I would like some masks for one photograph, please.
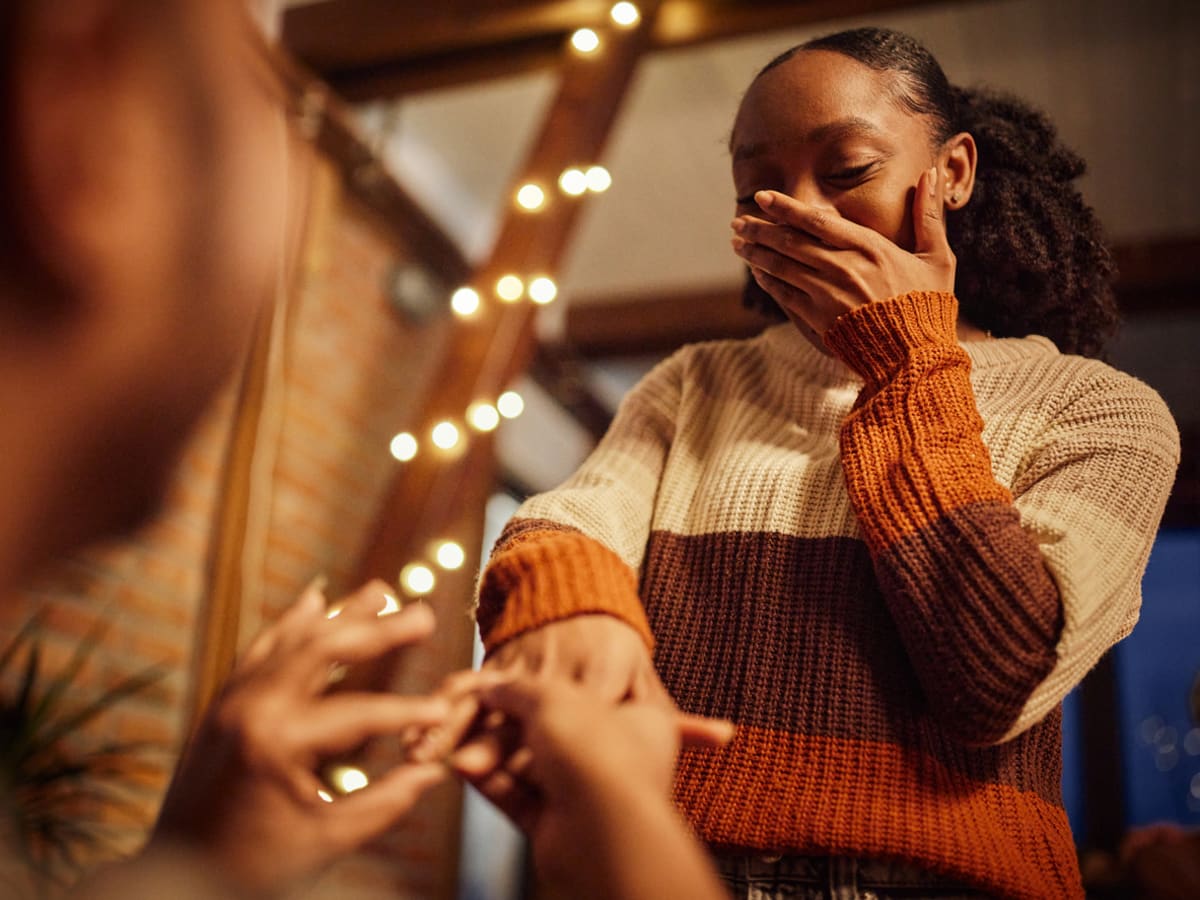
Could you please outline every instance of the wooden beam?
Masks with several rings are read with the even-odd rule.
[[[383,0],[342,0],[292,9],[284,19],[284,41],[291,51],[322,74],[339,93],[352,100],[366,100],[522,73],[554,64],[554,52],[577,27],[611,28],[606,16],[609,4],[589,2],[469,3],[427,4],[398,17],[393,4]],[[647,49],[653,51],[679,49],[728,38],[812,25],[852,15],[863,15],[928,4],[932,0],[683,0],[663,0]]]
[[[644,26],[610,35],[602,52],[586,57],[565,53],[559,91],[549,107],[530,155],[516,177],[553,185],[563,167],[598,159],[647,42],[657,4],[643,2]],[[529,363],[534,353],[533,310],[530,304],[489,304],[479,324],[456,329],[438,375],[432,382],[437,388],[410,429],[426,435],[429,425],[443,418],[460,420],[466,407],[478,398],[494,399]],[[464,477],[452,460],[428,450],[407,464],[388,491],[379,521],[359,565],[360,576],[394,579],[399,568],[442,528],[454,511],[454,485],[480,476]],[[489,259],[476,273],[472,283],[488,297],[499,275],[512,272],[526,278],[539,273],[555,274],[584,200],[559,197],[556,192],[548,192],[548,204],[536,214],[509,208]],[[474,437],[468,457],[485,441]]]
[[[1189,235],[1115,246],[1113,251],[1118,268],[1117,292],[1122,311],[1127,317],[1178,310],[1195,310],[1200,291],[1200,236]]]
[[[686,343],[714,339],[747,337],[757,333],[772,321],[763,315],[745,308],[741,302],[741,288],[738,284],[692,291],[646,295],[624,295],[592,300],[582,299],[571,304],[566,317],[566,345],[584,358],[615,357],[669,352]]]
[[[561,345],[551,346],[543,344],[538,346],[530,370],[530,376],[596,440],[602,438],[611,423],[612,415],[607,406],[598,399],[587,384],[585,370],[585,361],[576,353]]]
[[[435,3],[407,4],[402,8],[392,0],[338,0],[290,9],[284,17],[283,39],[286,46],[309,65],[323,72],[345,71],[400,60],[418,60],[453,53],[465,56],[484,48],[519,44],[526,39],[553,35],[560,37],[578,27],[602,25],[610,5],[602,0],[545,0],[466,2],[462,0],[441,0]]]

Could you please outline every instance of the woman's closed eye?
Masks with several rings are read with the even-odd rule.
[[[875,162],[868,163],[836,169],[825,176],[827,180],[842,186],[855,184],[871,172],[876,166]]]

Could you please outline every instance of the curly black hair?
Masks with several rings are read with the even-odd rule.
[[[936,147],[958,132],[970,132],[979,150],[975,184],[969,204],[947,213],[947,236],[958,262],[955,289],[964,319],[998,337],[1038,334],[1051,338],[1062,352],[1099,357],[1119,324],[1113,284],[1117,272],[1096,215],[1074,183],[1086,171],[1083,159],[1062,144],[1050,119],[1021,99],[988,89],[969,89],[952,86],[932,54],[912,37],[887,29],[868,27],[844,31],[807,41],[777,56],[759,72],[757,78],[804,50],[825,50],[840,53],[878,71],[890,71],[898,75],[896,98],[910,112],[930,118],[932,145]],[[754,282],[747,271],[744,304],[778,318],[783,316],[774,300]]]

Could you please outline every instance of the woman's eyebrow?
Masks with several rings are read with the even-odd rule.
[[[805,134],[797,143],[812,145],[832,141],[853,138],[877,139],[886,133],[875,123],[862,117],[850,116],[817,126]],[[749,144],[740,144],[732,147],[732,162],[751,160],[764,154],[770,146],[770,142],[758,142]]]
[[[865,118],[852,116],[830,122],[817,127],[808,132],[803,139],[805,143],[814,144],[843,139],[859,137],[873,138],[882,136],[884,132],[877,124]]]

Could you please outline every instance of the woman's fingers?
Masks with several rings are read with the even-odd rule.
[[[801,202],[781,192],[765,190],[755,193],[755,202],[768,218],[778,224],[790,226],[826,246],[839,249],[863,248],[868,246],[879,237],[876,232],[843,218],[834,211]]]
[[[945,231],[944,213],[944,188],[935,166],[923,172],[914,194],[913,211],[915,254],[931,259],[953,258]]]

